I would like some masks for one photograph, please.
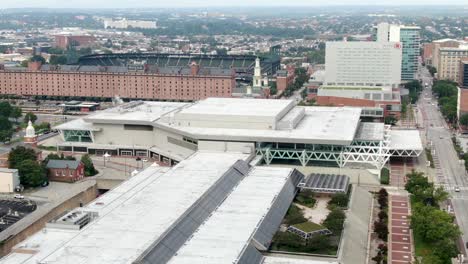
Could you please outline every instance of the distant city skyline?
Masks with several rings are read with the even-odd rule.
[[[195,1],[181,0],[166,1],[158,0],[139,0],[135,1],[117,0],[105,0],[101,1],[87,0],[70,0],[66,1],[48,0],[18,0],[14,1],[10,1],[1,8],[25,8],[29,7],[52,8],[128,8],[149,7],[153,8],[162,7],[166,8],[171,7],[227,7],[231,6],[235,7],[258,6],[320,6],[343,5],[361,5],[378,6],[387,5],[391,6],[430,5],[467,5],[466,0],[447,0],[443,1],[435,0],[382,0],[377,2],[373,0],[332,0],[325,3],[318,0],[279,0],[275,1],[267,0],[240,0],[233,2],[229,2],[210,0],[193,0]]]

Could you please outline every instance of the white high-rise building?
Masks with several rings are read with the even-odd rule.
[[[104,28],[109,28],[126,29],[130,27],[134,28],[153,29],[157,28],[157,22],[153,21],[133,20],[128,20],[124,18],[124,19],[119,20],[105,19],[104,22]]]
[[[326,42],[325,86],[359,86],[364,87],[373,86],[398,87],[401,82],[402,46],[399,42]]]
[[[385,23],[379,23],[375,28],[374,35],[375,33],[374,39],[378,42],[400,42],[402,45],[402,59],[401,74],[402,80],[410,80],[414,79],[418,68],[418,59],[420,52],[420,32],[421,28],[417,26],[411,26],[397,25]]]
[[[381,42],[400,42],[400,26],[386,23],[381,23],[376,26],[376,41]]]

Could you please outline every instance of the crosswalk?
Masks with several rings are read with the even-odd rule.
[[[457,186],[445,184],[436,184],[436,186],[438,186],[442,187],[447,191],[455,191],[455,189],[457,189],[461,191],[468,191],[468,186]]]

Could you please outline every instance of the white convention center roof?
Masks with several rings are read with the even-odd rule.
[[[423,146],[421,140],[420,135],[418,130],[391,130],[390,135],[391,135],[390,140],[389,148],[393,150],[417,150],[415,151],[423,150]]]
[[[235,263],[240,256],[244,247],[249,244],[252,235],[270,209],[276,197],[281,191],[290,174],[294,170],[287,168],[255,167],[249,173],[246,177],[233,191],[221,206],[206,220],[186,243],[168,263],[173,264],[228,264]]]
[[[359,121],[361,110],[360,108],[344,107],[304,107],[305,114],[295,128],[289,129],[262,129],[232,128],[220,127],[215,121],[211,125],[206,123],[203,127],[194,125],[189,126],[185,125],[179,125],[175,123],[167,123],[160,121],[156,122],[161,126],[171,128],[176,132],[179,131],[190,135],[198,139],[231,140],[248,141],[281,142],[297,143],[320,144],[331,144],[346,145],[351,143],[354,137],[360,122]]]
[[[151,167],[126,181],[116,188],[105,194],[83,209],[97,212],[99,217],[79,231],[57,230],[46,228],[44,232],[39,232],[15,247],[13,253],[0,260],[1,264],[34,264],[41,263],[106,264],[131,263],[138,258],[141,254],[197,201],[236,161],[246,159],[248,155],[237,153],[199,152],[170,169],[166,167]]]

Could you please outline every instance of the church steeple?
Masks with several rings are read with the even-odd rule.
[[[261,70],[260,59],[257,57],[255,61],[254,75],[253,78],[253,87],[259,88],[257,87],[262,87],[262,77]]]
[[[35,131],[35,129],[30,119],[28,122],[28,125],[25,132],[24,142],[33,146],[36,146],[37,144],[37,137]]]

